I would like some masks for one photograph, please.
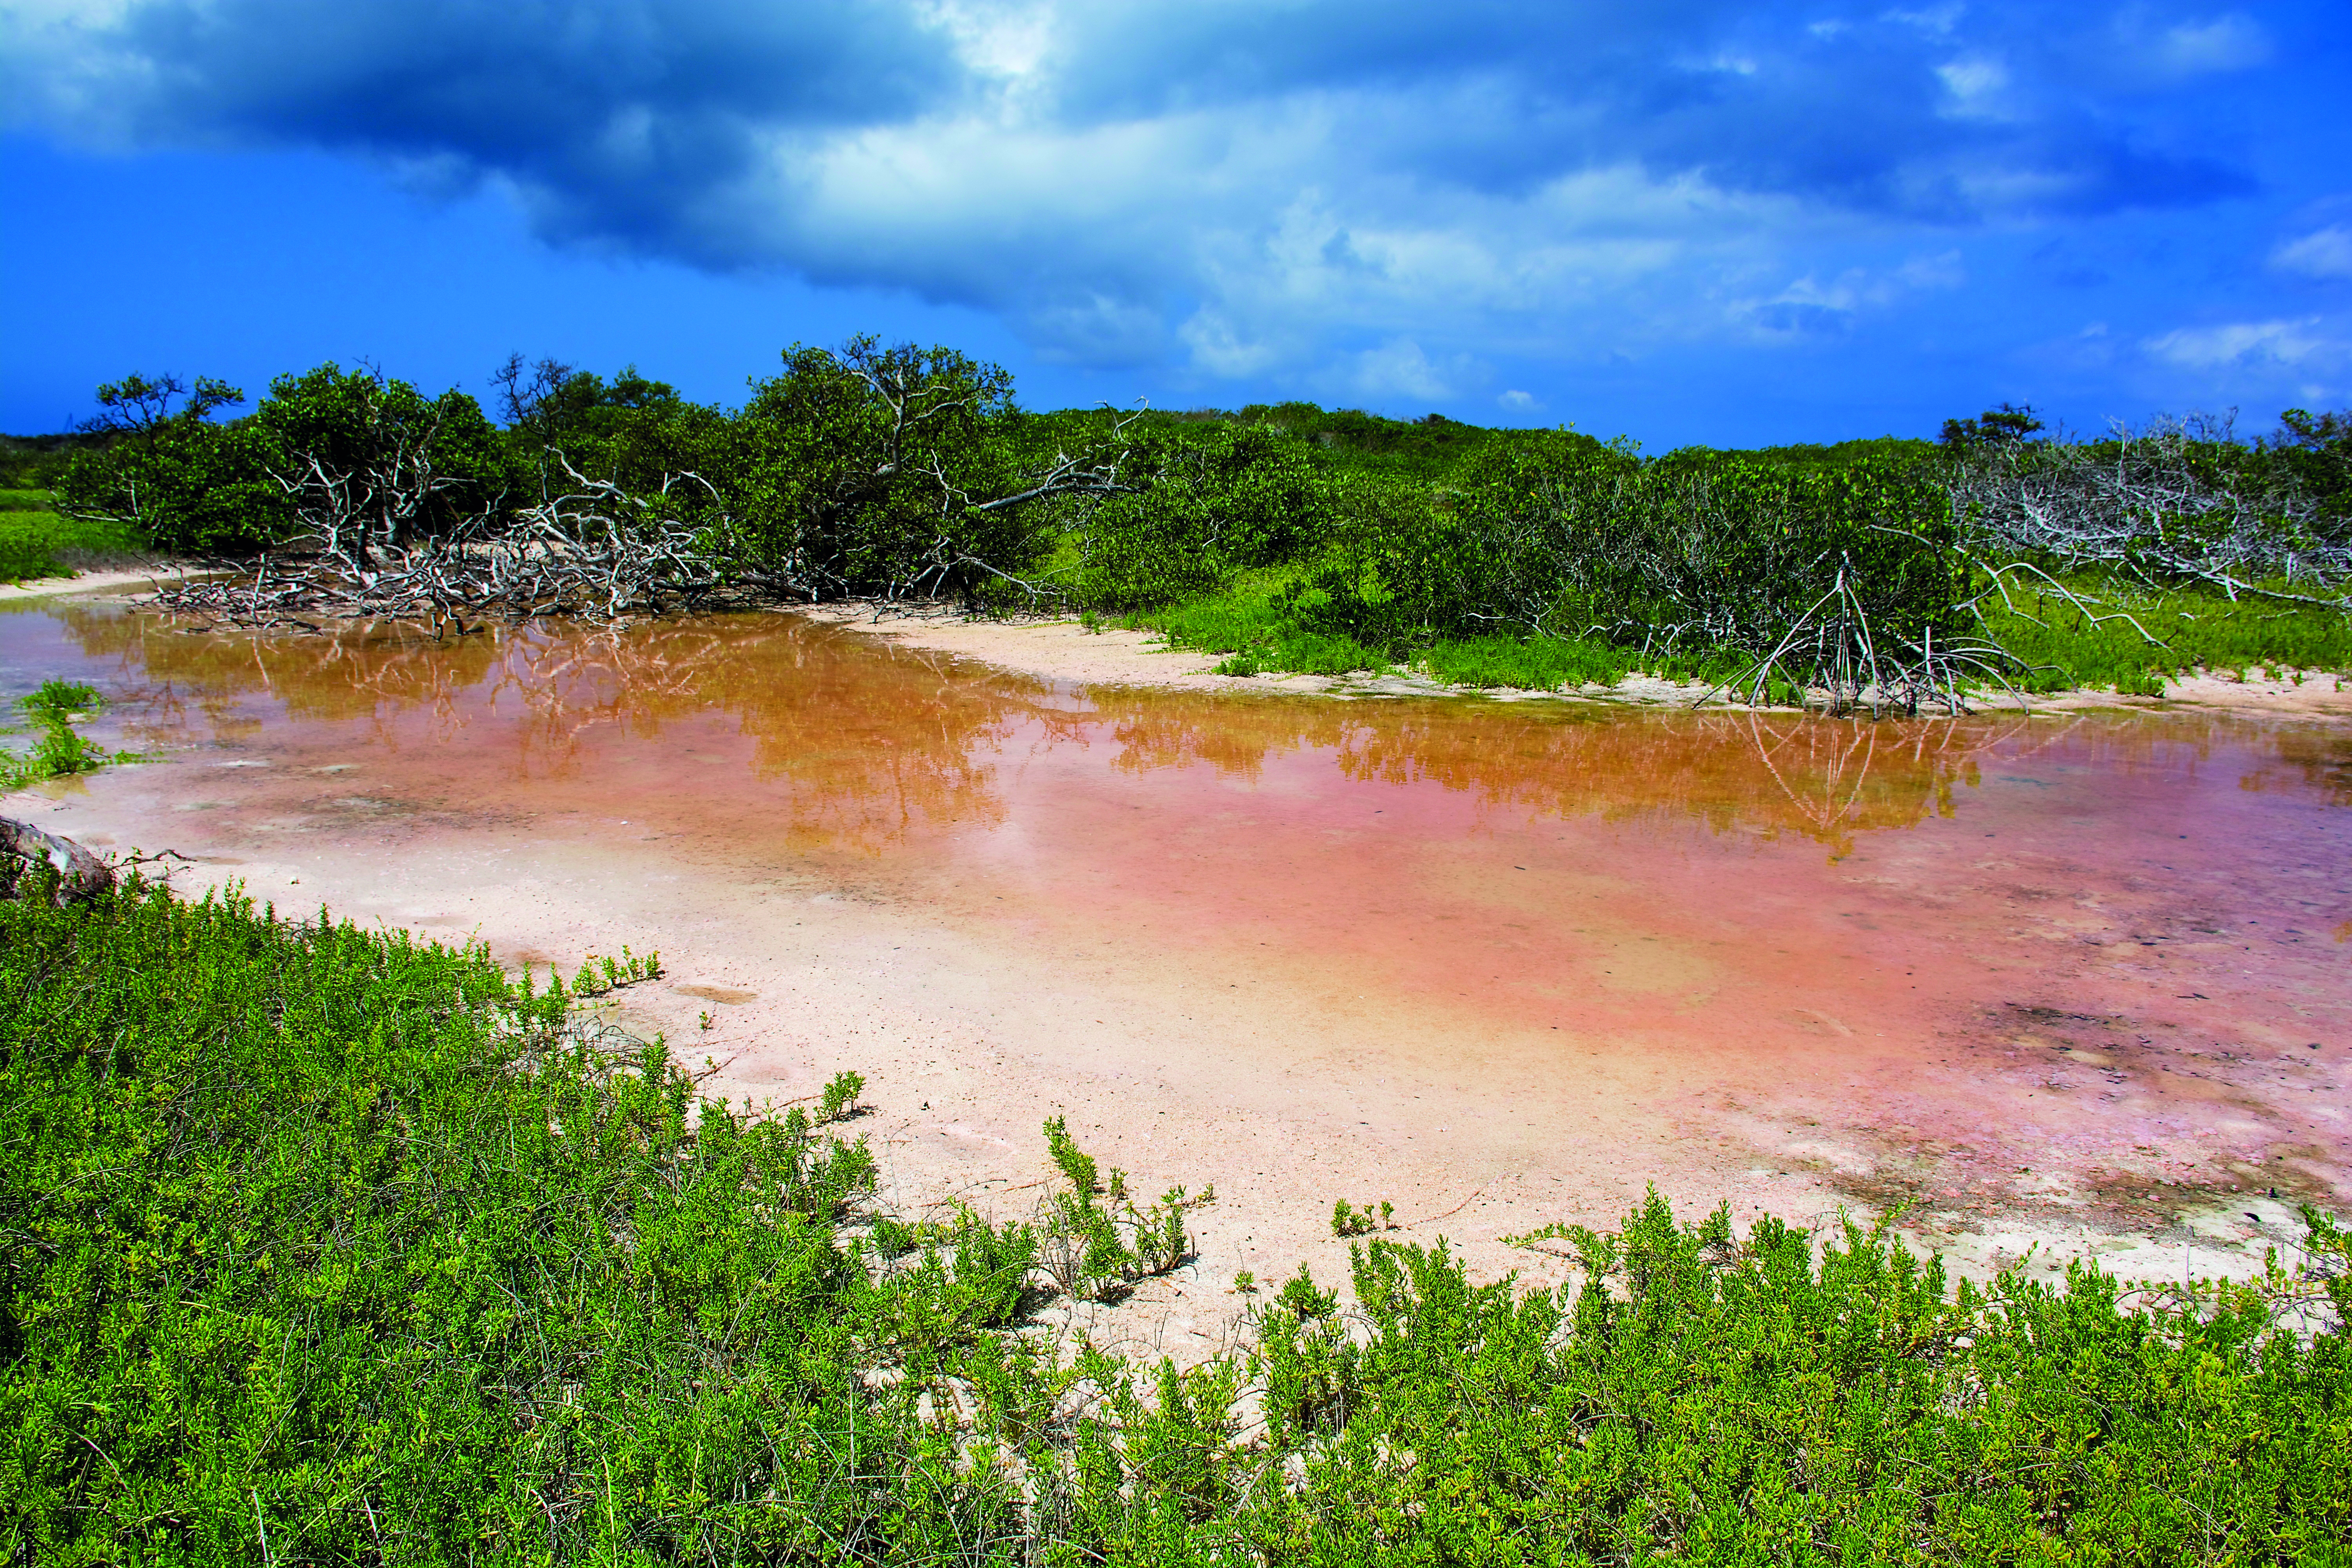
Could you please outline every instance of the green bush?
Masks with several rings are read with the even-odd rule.
[[[1128,459],[1131,471],[1141,477],[1134,492],[1108,497],[1074,510],[1066,552],[1070,560],[1066,589],[1076,603],[1106,609],[1151,608],[1209,594],[1238,574],[1290,561],[1325,541],[1344,501],[1306,443],[1267,426],[1220,425],[1189,432],[1146,432]]]
[[[1814,1257],[1812,1237],[1766,1219],[1741,1243],[1722,1210],[1703,1225],[1679,1225],[1654,1194],[1616,1237],[1574,1233],[1590,1281],[1573,1293],[1475,1284],[1447,1250],[1375,1241],[1354,1253],[1360,1333],[1332,1334],[1328,1297],[1308,1293],[1266,1310],[1256,1350],[1276,1445],[1305,1460],[1305,1483],[1265,1498],[1248,1514],[1247,1537],[1260,1551],[1292,1561],[1370,1563],[1391,1554],[1424,1560],[1529,1562],[2341,1562],[2352,1518],[2352,1376],[2340,1331],[2306,1343],[2273,1327],[2255,1290],[2206,1297],[2200,1310],[2159,1316],[2121,1310],[2116,1282],[2077,1267],[2062,1290],[2006,1277],[1989,1295],[1948,1283],[1880,1234],[1848,1227]],[[2336,1310],[2352,1296],[2335,1279]]]
[[[192,390],[171,377],[151,378],[135,374],[98,388],[101,415],[82,432],[91,439],[72,450],[55,486],[59,510],[90,521],[114,524],[167,553],[234,553],[263,549],[284,539],[292,525],[285,493],[270,478],[271,442],[250,420],[219,423],[212,416],[246,401],[242,390],[200,376]]]
[[[236,899],[189,904],[141,888],[68,910],[37,896],[0,910],[0,1552],[43,1561],[228,1560],[270,1561],[545,1561],[631,1552],[659,1559],[824,1557],[857,1542],[919,1554],[992,1529],[1010,1504],[910,1414],[913,1393],[874,1385],[864,1372],[894,1353],[875,1336],[898,1289],[872,1284],[837,1231],[873,1181],[864,1149],[702,1105],[657,1047],[614,1063],[566,1040],[562,996],[514,989],[487,958],[327,922],[281,924]]]
[[[866,336],[831,351],[796,344],[738,413],[693,404],[630,367],[610,380],[548,360],[498,372],[505,428],[494,428],[469,398],[331,366],[278,380],[250,418],[215,419],[243,396],[222,383],[133,376],[100,389],[102,416],[77,435],[9,443],[10,473],[56,470],[68,512],[128,523],[139,547],[233,555],[334,545],[365,532],[376,550],[475,525],[604,530],[642,514],[672,524],[693,593],[944,598],[986,613],[1118,613],[1222,657],[1226,672],[1354,673],[1415,662],[1464,685],[1544,689],[1645,671],[1748,679],[1740,694],[1913,710],[2004,679],[2029,689],[2065,679],[2154,690],[2167,668],[2235,659],[2346,668],[2343,639],[2288,613],[2270,621],[2203,606],[2287,589],[2331,600],[2349,555],[2347,416],[2290,409],[2275,436],[2242,442],[2223,421],[2192,419],[2102,442],[2043,440],[2030,410],[2006,407],[1950,424],[1942,446],[1893,437],[1735,451],[1687,447],[1656,458],[1570,430],[1484,431],[1434,416],[1411,422],[1299,403],[1182,413],[1022,410],[1004,370],[943,347],[886,346]],[[2120,643],[2115,626],[1979,612],[1993,573],[2018,593],[2045,570],[2097,596],[2180,602],[2179,617],[2227,621],[2224,635]],[[0,575],[79,563],[35,528],[0,520]],[[370,474],[406,474],[404,499],[375,494]],[[2032,524],[2054,497],[2072,521]]]
[[[2139,1303],[2095,1269],[1958,1290],[1881,1232],[1681,1223],[1654,1197],[1609,1236],[1554,1226],[1521,1242],[1568,1242],[1586,1276],[1573,1289],[1474,1281],[1448,1248],[1375,1239],[1350,1253],[1354,1308],[1300,1271],[1254,1309],[1243,1351],[1180,1373],[1021,1331],[1066,1242],[1090,1293],[1177,1265],[1186,1253],[1181,1192],[1144,1207],[1051,1123],[1048,1150],[1068,1181],[1035,1222],[915,1224],[873,1210],[874,1163],[861,1144],[817,1137],[802,1110],[767,1120],[703,1102],[656,1045],[617,1058],[593,1049],[563,990],[509,982],[484,954],[140,886],[59,907],[55,875],[36,869],[0,915],[0,1554],[32,1562],[1199,1563],[2078,1562],[2114,1564],[2342,1563],[2352,1531],[2352,1365],[2342,1332],[2352,1239],[2314,1213],[2310,1268]],[[2318,1312],[2305,1336],[2278,1324],[2288,1304]]]
[[[1433,678],[1451,684],[1477,688],[1512,688],[1540,690],[1589,684],[1615,685],[1639,664],[1638,652],[1592,639],[1495,637],[1446,639],[1433,643],[1421,657]]]
[[[50,493],[45,490],[0,491],[0,582],[16,583],[36,578],[68,576],[79,570],[134,563],[147,557],[146,541],[133,528],[116,521],[63,516],[54,509]]]
[[[66,569],[56,558],[55,551],[58,541],[54,516],[38,511],[12,510],[0,512],[0,583],[16,583],[66,574]]]

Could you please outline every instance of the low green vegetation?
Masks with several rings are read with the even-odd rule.
[[[1583,1283],[1556,1290],[1472,1279],[1444,1244],[1357,1243],[1350,1306],[1302,1270],[1251,1306],[1242,1348],[1186,1370],[1124,1362],[1073,1334],[1055,1303],[1118,1296],[1190,1258],[1182,1194],[1141,1205],[1055,1121],[1045,1131],[1058,1185],[1030,1221],[917,1220],[884,1207],[855,1117],[863,1080],[835,1078],[815,1119],[702,1102],[660,1045],[604,1050],[568,989],[509,979],[482,952],[138,884],[75,902],[36,866],[0,912],[0,1555],[46,1563],[1573,1563],[1745,1562],[2345,1563],[2352,1533],[2352,1369],[2347,1237],[2315,1211],[2302,1265],[2252,1283],[2131,1292],[2092,1268],[1958,1289],[1879,1231],[1679,1221],[1654,1197],[1609,1236],[1558,1226],[1517,1240],[1573,1252]],[[1373,1222],[1340,1205],[1335,1229]]]
[[[17,702],[22,716],[37,733],[31,750],[22,753],[0,748],[0,789],[16,789],[36,782],[96,771],[110,762],[128,759],[110,756],[87,741],[75,727],[78,721],[103,707],[103,699],[93,687],[51,679]],[[0,728],[0,735],[13,732]]]
[[[145,541],[135,526],[121,520],[62,515],[55,508],[51,493],[45,489],[0,489],[0,583],[17,583],[38,578],[66,576],[81,570],[144,557]]]
[[[1986,606],[1987,632],[2026,665],[2017,682],[2027,689],[2053,690],[2073,687],[2112,688],[2127,693],[2159,695],[2167,678],[2200,671],[2238,676],[2300,673],[2332,684],[2341,675],[2352,675],[2352,617],[2334,610],[2182,589],[2154,593],[2112,583],[2082,582],[2072,599],[2026,586]]]
[[[63,521],[53,510],[47,491],[11,489],[0,491],[0,582],[9,583],[65,574],[55,555],[60,543]]]

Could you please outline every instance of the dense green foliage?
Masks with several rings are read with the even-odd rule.
[[[2282,414],[2282,429],[2264,445],[2276,462],[2292,475],[2296,483],[2317,500],[2322,535],[2339,541],[2352,536],[2352,414],[2333,413],[2315,416],[2303,409],[2290,409]]]
[[[1988,633],[2028,667],[2017,677],[2020,686],[2039,690],[2111,687],[2127,693],[2158,695],[2167,678],[2203,670],[2245,677],[2273,672],[2329,682],[2340,678],[2325,672],[2352,672],[2352,617],[2330,611],[2181,589],[2154,592],[2121,590],[2113,583],[2077,582],[2079,603],[2026,587],[1987,606]]]
[[[111,439],[109,432],[86,430],[38,436],[0,436],[0,491],[47,491],[54,486],[79,450],[102,448]]]
[[[1785,700],[1816,679],[1839,644],[1949,653],[1956,679],[2042,690],[2087,684],[2152,693],[2167,677],[2197,668],[2352,670],[2352,620],[2343,601],[2343,481],[2352,430],[2340,417],[2291,413],[2279,437],[2246,444],[2201,428],[2133,443],[2036,444],[2031,411],[2009,409],[1952,425],[1944,448],[1891,439],[1735,453],[1686,448],[1653,460],[1541,432],[1496,437],[1433,486],[1374,486],[1332,473],[1331,524],[1315,548],[1270,571],[1191,559],[1192,579],[1217,586],[1164,593],[1139,618],[1179,643],[1224,654],[1229,673],[1279,669],[1335,673],[1408,662],[1447,682],[1542,689],[1618,680],[1634,670],[1713,682],[1745,678],[1757,694]],[[1956,501],[1993,459],[2030,475],[2040,466],[2103,477],[2073,549],[2000,548]],[[1768,652],[1784,661],[1758,674]]]
[[[0,490],[0,582],[16,583],[29,579],[65,574],[66,568],[57,559],[59,518],[50,506],[50,497],[46,490]]]
[[[1721,1210],[1702,1226],[1679,1226],[1655,1196],[1613,1237],[1572,1232],[1592,1285],[1572,1294],[1472,1284],[1445,1251],[1374,1242],[1356,1253],[1354,1285],[1366,1331],[1343,1333],[1328,1298],[1295,1280],[1263,1322],[1257,1350],[1274,1439],[1310,1452],[1303,1485],[1250,1520],[1256,1540],[1284,1560],[1371,1563],[1403,1546],[1418,1561],[1998,1562],[2344,1562],[2352,1519],[2352,1370],[2339,1335],[2309,1348],[2270,1332],[2267,1314],[2251,1299],[2160,1321],[2118,1310],[2115,1282],[2077,1267],[2063,1291],[2006,1279],[1987,1298],[1853,1226],[1823,1247],[1767,1218],[1741,1244]]]
[[[246,402],[244,392],[212,378],[199,377],[192,390],[173,377],[151,378],[135,374],[98,388],[100,412],[85,431],[107,439],[73,453],[54,486],[60,510],[127,525],[156,549],[174,553],[248,552],[279,542],[291,528],[283,493],[269,473],[263,433],[254,422],[216,423],[213,415]]]
[[[753,571],[779,572],[833,594],[967,592],[988,569],[1016,570],[1038,550],[1022,508],[996,504],[1023,489],[1009,441],[997,434],[1012,413],[1009,374],[948,349],[885,348],[862,339],[837,353],[801,345],[787,353],[782,374],[753,384],[752,395],[733,423],[729,466],[710,478],[726,521],[718,548]]]
[[[1901,705],[1997,679],[2032,689],[2084,680],[2142,690],[2179,668],[2236,661],[2343,667],[2341,571],[2352,550],[2352,423],[2291,409],[2276,435],[2252,442],[2194,421],[2163,438],[2053,441],[2025,407],[1948,422],[1940,444],[1894,438],[1742,451],[1684,448],[1654,458],[1570,431],[1485,431],[1438,417],[1406,422],[1300,403],[1181,414],[1023,411],[1003,370],[954,352],[857,340],[835,352],[797,345],[735,412],[694,404],[630,367],[616,377],[515,358],[497,375],[501,427],[467,397],[331,365],[279,379],[247,417],[224,418],[243,395],[216,382],[131,377],[100,390],[103,413],[58,480],[67,511],[121,520],[172,552],[229,554],[316,547],[361,564],[423,538],[536,519],[592,533],[658,523],[714,563],[695,592],[730,584],[795,598],[943,596],[988,611],[1057,610],[1122,616],[1228,658],[1223,668],[1345,673],[1411,663],[1449,680],[1528,686],[1617,679],[1633,670],[1745,684],[1753,697],[1873,691]],[[1994,572],[2047,574],[2020,586],[2153,611],[2124,624],[2067,614],[2026,618],[1992,589]],[[2070,535],[1987,531],[1986,520],[2034,487],[2093,520]],[[2233,599],[2319,582],[2318,602],[2244,616]],[[2226,621],[2231,636],[2170,635]]]
[[[0,1206],[0,1430],[1,1552],[46,1561],[554,1561],[627,1548],[667,1559],[824,1557],[861,1542],[946,1545],[1009,1505],[956,1474],[952,1443],[912,1415],[913,1387],[870,1386],[867,1374],[905,1352],[936,1356],[954,1342],[975,1292],[935,1273],[893,1288],[869,1279],[836,1229],[873,1177],[863,1146],[701,1106],[656,1049],[618,1071],[562,1037],[564,997],[514,990],[485,959],[328,923],[278,925],[236,901],[185,905],[152,888],[64,911],[37,900],[0,909],[0,1146],[7,1150]]]
[[[1045,1131],[1064,1183],[1033,1225],[914,1224],[875,1209],[863,1142],[704,1102],[656,1046],[618,1058],[593,1049],[572,996],[509,981],[483,954],[139,886],[63,906],[36,871],[0,922],[0,1554],[39,1563],[1269,1563],[1999,1562],[2343,1563],[2352,1530],[2352,1364],[2342,1332],[2275,1330],[2271,1302],[2296,1293],[2339,1315],[2352,1303],[2345,1236],[2313,1215],[2321,1271],[2142,1310],[2095,1270],[1958,1291],[1882,1234],[1848,1229],[1824,1246],[1776,1222],[1680,1224],[1654,1198],[1612,1237],[1551,1226],[1581,1258],[1586,1283],[1559,1291],[1473,1281],[1448,1250],[1374,1238],[1354,1250],[1352,1311],[1301,1272],[1255,1311],[1244,1350],[1187,1371],[1139,1369],[1024,1326],[1057,1287],[1056,1247],[1079,1289],[1108,1299],[1183,1248],[1181,1193],[1141,1211],[1055,1123]],[[824,1096],[827,1116],[849,1114],[862,1086],[849,1074]],[[596,972],[614,984],[651,970],[642,960]]]

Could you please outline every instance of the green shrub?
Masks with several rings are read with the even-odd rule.
[[[1304,1460],[1303,1484],[1262,1494],[1244,1530],[1255,1550],[1297,1561],[1735,1562],[2336,1562],[2352,1525],[2352,1364],[2339,1331],[2308,1343],[2273,1327],[2257,1290],[2207,1292],[2193,1313],[2124,1311],[2116,1283],[2086,1267],[2071,1270],[2063,1291],[2009,1276],[1987,1294],[1948,1284],[1881,1234],[1848,1227],[1814,1258],[1812,1237],[1765,1219],[1741,1242],[1722,1210],[1703,1225],[1679,1225],[1654,1195],[1614,1237],[1576,1232],[1589,1280],[1572,1293],[1473,1283],[1448,1250],[1374,1241],[1353,1255],[1360,1331],[1334,1334],[1329,1297],[1301,1279],[1261,1315],[1255,1356],[1266,1388],[1271,1447]],[[2335,1279],[2336,1310],[2352,1295]]]
[[[115,521],[63,516],[54,510],[47,491],[0,491],[0,582],[14,583],[37,578],[68,576],[79,570],[132,563],[146,558],[145,542],[133,529]]]
[[[0,512],[0,583],[12,583],[66,574],[66,570],[54,555],[58,538],[52,515],[37,511],[11,510]]]
[[[1553,1226],[1518,1241],[1568,1244],[1585,1279],[1559,1290],[1473,1280],[1450,1249],[1374,1239],[1351,1251],[1353,1308],[1302,1271],[1253,1308],[1244,1348],[1182,1373],[1019,1331],[1066,1241],[1097,1294],[1182,1260],[1184,1195],[1141,1208],[1053,1122],[1048,1149],[1069,1183],[1035,1222],[915,1224],[871,1210],[875,1164],[863,1147],[703,1102],[657,1045],[615,1058],[587,1047],[565,992],[509,982],[485,954],[136,885],[63,908],[42,869],[0,913],[0,1554],[30,1562],[1462,1563],[1833,1562],[2340,1563],[2352,1531],[2352,1362],[2339,1324],[2352,1306],[2352,1237],[2308,1210],[2307,1265],[2252,1282],[2130,1295],[2094,1268],[1956,1290],[1883,1232],[1678,1222],[1654,1195],[1612,1235]]]
[[[844,1071],[832,1078],[821,1092],[819,1121],[825,1124],[856,1114],[857,1103],[866,1082],[861,1074],[852,1071]]]
[[[513,988],[487,958],[327,922],[279,924],[237,899],[190,904],[137,888],[64,910],[37,897],[0,907],[0,1552],[40,1561],[249,1560],[307,1561],[819,1558],[861,1540],[918,1557],[1010,1529],[1010,1501],[986,1475],[967,1475],[911,1413],[914,1391],[880,1387],[860,1371],[899,1354],[883,1337],[905,1288],[870,1284],[833,1228],[873,1181],[864,1150],[702,1105],[657,1047],[614,1062],[566,1042],[562,998]]]
[[[1565,685],[1615,684],[1636,668],[1639,652],[1589,639],[1490,637],[1478,638],[1444,639],[1431,645],[1421,657],[1432,674],[1440,680],[1454,685],[1549,690]]]
[[[281,542],[292,529],[292,512],[285,492],[269,476],[274,447],[270,435],[254,421],[216,422],[212,416],[246,401],[242,391],[211,378],[198,377],[193,390],[169,376],[152,379],[135,374],[97,389],[101,414],[85,431],[93,439],[71,451],[55,486],[60,510],[89,521],[114,527],[171,554],[252,552]],[[286,376],[278,383],[280,391],[296,380]]]

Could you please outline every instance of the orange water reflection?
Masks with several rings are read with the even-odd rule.
[[[1244,700],[1113,688],[1087,693],[940,656],[880,646],[846,629],[774,614],[645,623],[613,631],[540,624],[440,643],[390,629],[304,637],[191,632],[112,605],[68,604],[54,608],[55,645],[80,673],[107,679],[142,743],[165,749],[252,739],[263,724],[336,727],[418,757],[457,750],[494,758],[510,780],[579,778],[613,750],[707,745],[714,720],[749,746],[730,748],[801,839],[816,837],[870,850],[1005,817],[1005,761],[1041,746],[1108,747],[1115,773],[1198,767],[1246,785],[1276,757],[1326,752],[1339,774],[1369,784],[1463,792],[1491,810],[1772,838],[1801,836],[1844,854],[1862,835],[1953,816],[1957,792],[1979,787],[1987,759],[2063,752],[2075,766],[2192,773],[2218,743],[2254,752],[2240,784],[2352,805],[2352,748],[2332,730],[2260,727],[2221,719],[1971,719],[1905,722],[1830,721],[1722,712],[1685,715],[1519,703]],[[30,646],[8,662],[38,661]]]

